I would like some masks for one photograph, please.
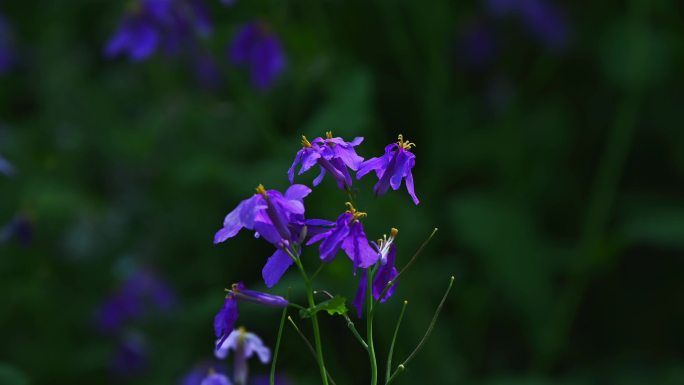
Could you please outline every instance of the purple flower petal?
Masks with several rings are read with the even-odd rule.
[[[292,200],[297,200],[301,201],[313,191],[308,187],[304,185],[298,184],[291,185],[286,191],[285,194],[285,198]]]
[[[287,270],[294,262],[293,260],[285,251],[278,249],[268,260],[262,270],[262,276],[267,287],[271,288],[276,284]]]
[[[363,307],[365,300],[367,284],[367,273],[365,269],[362,272],[357,293],[353,302],[353,305],[356,309],[358,318],[362,318]]]
[[[377,262],[379,255],[376,251],[372,249],[368,242],[366,235],[360,222],[354,221],[351,225],[349,235],[342,243],[342,249],[345,251],[352,261],[355,267],[368,268]]]

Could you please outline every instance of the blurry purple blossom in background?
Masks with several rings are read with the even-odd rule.
[[[12,48],[13,44],[12,32],[9,25],[5,19],[0,14],[0,76],[5,74],[15,65],[15,56]],[[0,173],[2,166],[2,160],[0,157]]]
[[[225,368],[222,364],[206,362],[202,362],[196,365],[180,379],[179,385],[201,385],[203,380],[210,374],[213,373],[225,374],[226,372]]]
[[[0,174],[3,174],[9,176],[13,175],[15,171],[13,166],[6,160],[1,156],[0,157]],[[0,51],[0,61],[2,60],[1,56],[2,54]]]
[[[243,65],[249,68],[251,80],[254,86],[259,89],[266,89],[270,87],[275,80],[282,72],[285,66],[285,58],[283,49],[279,40],[263,23],[257,22],[253,22],[241,26],[236,35],[229,48],[229,56],[232,62],[237,65]]]
[[[107,299],[96,312],[96,326],[103,332],[115,332],[124,327],[127,322],[146,315],[150,310],[169,311],[175,304],[176,300],[175,295],[170,286],[155,274],[145,269],[140,269],[127,278],[118,290]]]
[[[148,360],[148,349],[147,344],[143,336],[138,333],[127,333],[120,341],[111,364],[111,369],[115,374],[123,376],[128,376],[136,374],[143,370]]]
[[[561,11],[548,1],[542,0],[486,0],[486,5],[490,13],[497,17],[502,17],[512,15],[516,15],[521,18],[523,22],[530,32],[550,50],[555,51],[563,50],[567,46],[569,38],[569,28],[565,17]]]
[[[168,53],[175,53],[185,45],[194,45],[197,37],[204,37],[211,33],[212,25],[207,9],[204,4],[203,0],[134,0],[119,27],[105,47],[105,55],[110,58],[120,55],[128,55],[131,61],[139,61],[148,58],[159,49],[163,49]]]
[[[490,64],[496,53],[496,43],[492,31],[480,22],[475,21],[465,24],[461,32],[460,47],[460,54],[465,60],[466,64],[476,69],[479,69]]]
[[[23,247],[28,247],[31,243],[33,239],[33,223],[27,214],[18,213],[6,224],[0,228],[0,243],[8,242],[11,240],[15,240]]]
[[[202,380],[201,385],[232,385],[232,384],[228,378],[228,377],[222,374],[218,373],[212,373],[208,375]]]

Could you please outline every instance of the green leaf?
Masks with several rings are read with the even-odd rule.
[[[318,304],[312,308],[304,309],[300,310],[300,318],[308,318],[312,315],[320,311],[327,311],[329,315],[344,315],[348,310],[345,303],[346,302],[346,298],[342,296],[336,296]]]

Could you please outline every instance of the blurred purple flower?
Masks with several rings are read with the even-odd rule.
[[[476,68],[482,67],[490,64],[496,52],[496,45],[492,31],[481,23],[477,22],[466,24],[461,33],[461,39],[460,44],[461,52],[467,64]]]
[[[132,333],[124,336],[120,341],[111,364],[112,371],[118,375],[127,376],[138,373],[145,367],[148,360],[148,349],[147,344],[143,336],[137,333]]]
[[[126,322],[142,316],[152,308],[159,311],[167,311],[176,303],[175,295],[169,285],[150,271],[142,269],[137,271],[125,281],[119,289],[103,303],[96,313],[96,323],[99,329],[104,332],[113,332],[122,328]]]
[[[242,300],[260,304],[266,306],[280,308],[288,306],[288,301],[282,297],[246,289],[243,283],[239,282],[232,285],[225,299],[224,304],[217,314],[214,319],[214,329],[217,340],[216,347],[218,351],[223,346],[224,342],[229,336],[233,332],[235,323],[238,317],[238,309],[237,304],[238,300]]]
[[[13,47],[13,40],[10,26],[4,18],[0,14],[0,76],[5,74],[15,65],[15,57]],[[0,163],[3,162],[0,157]],[[2,165],[0,164],[0,172]]]
[[[284,69],[285,65],[284,51],[278,38],[261,23],[257,22],[253,22],[241,26],[237,34],[229,47],[229,56],[233,63],[237,65],[244,65],[249,67],[251,80],[254,86],[260,89],[266,89],[270,87],[274,81],[281,73]]]
[[[340,249],[343,249],[347,255],[352,260],[355,270],[357,267],[366,268],[376,263],[379,258],[378,252],[374,250],[370,246],[362,225],[360,219],[366,216],[366,213],[360,212],[353,207],[351,203],[347,202],[349,209],[338,217],[334,227],[327,231],[313,236],[307,243],[307,245],[322,241],[319,248],[320,252],[320,259],[325,262],[332,261]]]
[[[18,213],[6,224],[0,228],[0,243],[4,243],[14,239],[23,247],[28,247],[31,243],[33,239],[33,225],[32,221],[28,215],[20,213]]]
[[[327,171],[336,181],[340,189],[350,188],[352,185],[352,180],[347,167],[355,171],[363,161],[363,158],[357,155],[354,148],[364,141],[364,137],[356,137],[352,142],[347,142],[339,137],[333,137],[331,131],[326,133],[326,139],[319,137],[310,142],[302,135],[302,148],[298,151],[294,160],[288,172],[288,176],[290,183],[294,183],[294,172],[297,165],[301,165],[298,175],[300,175],[318,164],[320,169],[320,173],[313,182],[313,186],[317,186],[322,180]]]
[[[205,54],[193,55],[193,67],[195,78],[202,87],[209,90],[214,90],[218,89],[222,81],[222,77],[220,69],[217,63],[212,55],[208,53],[203,53]]]
[[[225,374],[225,369],[223,365],[206,362],[202,362],[196,365],[180,379],[179,385],[201,385],[203,380],[209,375],[214,373]]]
[[[486,0],[487,7],[494,16],[501,17],[516,14],[521,18],[523,22],[533,35],[549,49],[555,51],[562,50],[567,46],[569,38],[569,28],[565,17],[561,11],[548,1],[542,0]]]
[[[110,39],[105,48],[105,55],[110,58],[120,55],[128,55],[131,61],[140,61],[148,58],[160,48],[164,48],[168,52],[175,52],[186,43],[193,44],[195,36],[206,36],[211,32],[212,26],[208,12],[202,0],[135,0],[130,10],[121,23],[118,29]]]
[[[0,157],[0,174],[3,174],[9,176],[13,175],[15,171],[13,166],[6,160],[1,156]],[[2,56],[1,47],[0,49],[0,63],[2,60]],[[0,68],[0,74],[1,72],[2,74],[2,69]],[[2,66],[1,62],[0,67]]]
[[[247,360],[255,354],[263,364],[267,364],[270,360],[271,356],[271,352],[269,348],[263,344],[262,340],[255,334],[246,331],[243,327],[234,330],[219,344],[218,340],[214,356],[220,359],[226,359],[231,349],[235,352],[233,376],[234,380],[237,384],[247,384],[248,368]]]
[[[201,385],[232,385],[232,384],[229,379],[225,375],[218,373],[211,373],[202,380]]]
[[[373,190],[376,196],[384,195],[390,186],[395,190],[399,188],[404,178],[407,190],[413,201],[417,205],[419,201],[415,194],[413,178],[411,170],[415,165],[415,155],[409,150],[416,145],[411,142],[403,140],[403,136],[399,134],[397,142],[388,145],[385,149],[385,154],[380,157],[371,158],[360,165],[357,174],[357,179],[359,179],[371,171],[375,171],[378,181],[375,185]]]

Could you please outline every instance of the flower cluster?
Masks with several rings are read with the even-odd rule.
[[[360,137],[347,141],[328,132],[325,136],[309,140],[302,135],[301,147],[287,173],[291,185],[283,192],[267,189],[260,184],[253,195],[243,200],[224,217],[223,226],[214,234],[214,243],[219,244],[235,236],[243,229],[249,230],[275,247],[275,251],[267,260],[262,270],[262,277],[267,288],[273,288],[289,268],[295,263],[307,286],[308,307],[299,306],[282,297],[247,289],[243,283],[236,283],[228,290],[223,305],[214,318],[216,357],[225,358],[231,350],[235,352],[234,382],[244,384],[247,378],[246,360],[255,353],[265,364],[270,358],[270,351],[257,336],[241,328],[235,329],[239,302],[249,302],[277,308],[298,307],[305,318],[311,318],[317,335],[316,312],[324,308],[331,314],[345,314],[344,298],[332,296],[326,303],[316,304],[311,286],[311,280],[302,263],[303,249],[318,243],[318,258],[324,265],[334,260],[341,250],[350,259],[355,274],[361,268],[361,278],[353,304],[360,318],[365,304],[371,301],[382,303],[392,296],[399,273],[395,265],[397,250],[395,242],[398,232],[395,228],[374,243],[368,240],[363,224],[367,214],[356,207],[352,173],[358,180],[373,171],[377,179],[373,191],[376,196],[385,195],[389,189],[398,190],[403,182],[414,204],[420,203],[415,193],[412,171],[416,158],[412,150],[416,146],[399,135],[397,141],[386,146],[383,154],[366,160],[355,151],[365,138]],[[312,189],[302,184],[295,184],[295,172],[300,175],[318,165],[319,173],[311,185],[318,186],[327,174],[334,180],[338,188],[346,192],[349,199],[345,204],[347,209],[337,216],[335,221],[307,218],[304,199],[312,193]],[[327,375],[323,365],[319,337],[315,341],[323,382],[327,383]],[[204,380],[213,383],[225,383],[227,377],[216,373]],[[246,36],[257,32],[247,31]]]

